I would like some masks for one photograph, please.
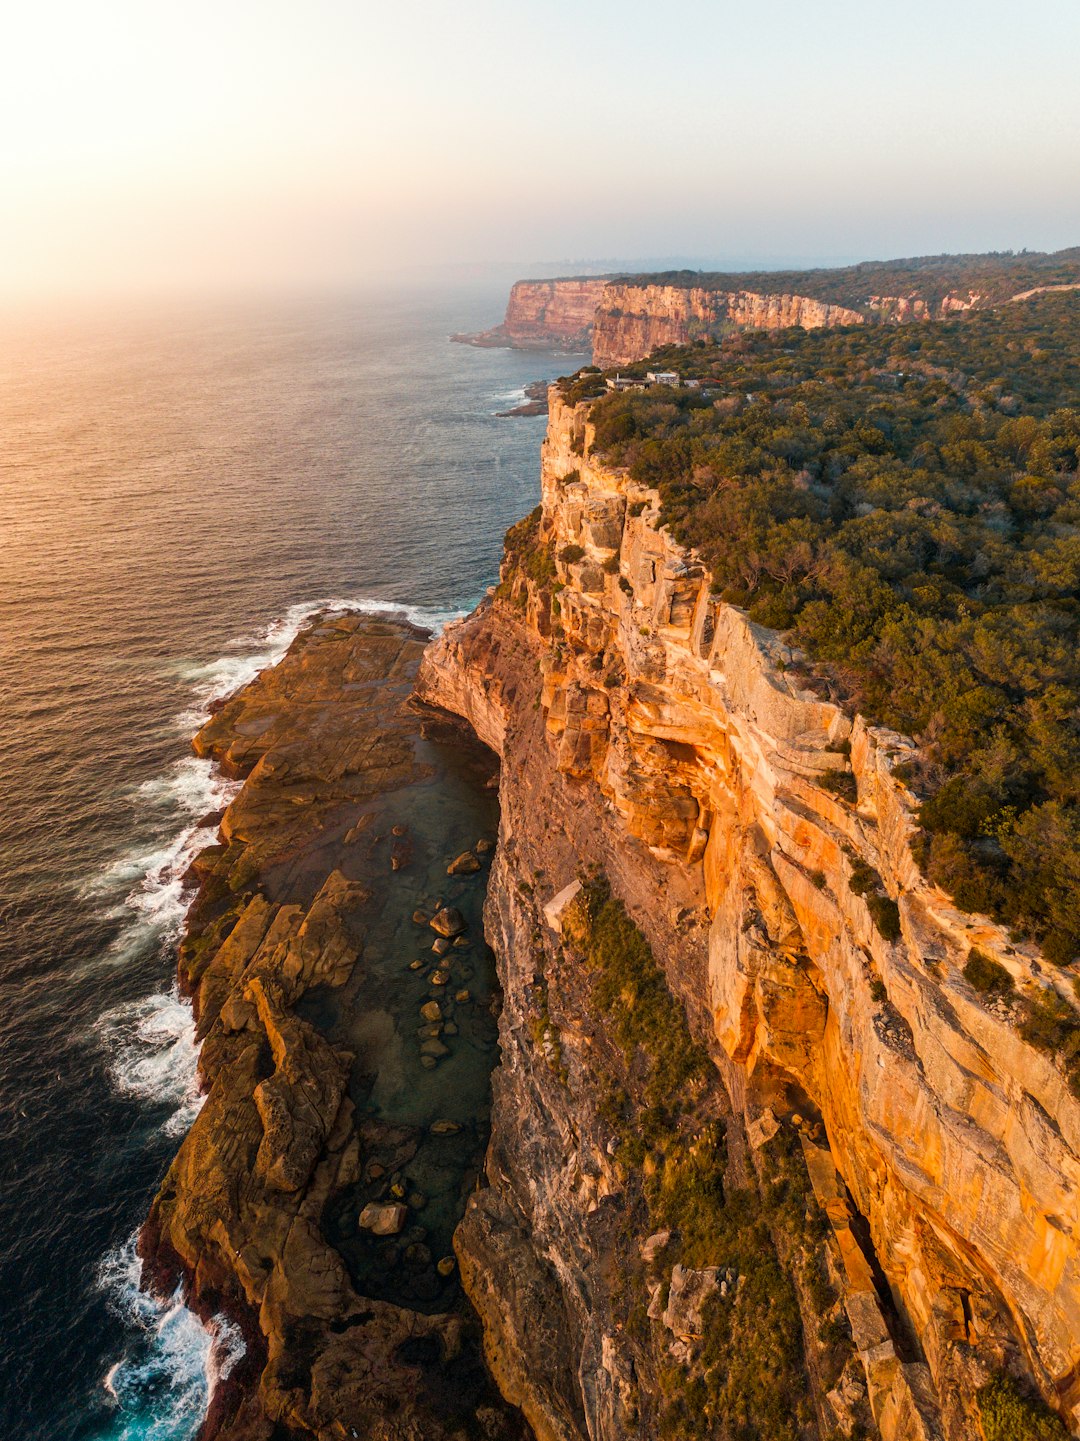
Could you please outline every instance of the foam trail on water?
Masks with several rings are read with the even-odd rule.
[[[226,1379],[245,1351],[240,1331],[223,1317],[216,1317],[206,1326],[183,1305],[178,1292],[165,1301],[140,1289],[142,1264],[136,1253],[137,1234],[105,1257],[99,1268],[98,1280],[111,1310],[122,1319],[130,1337],[128,1349],[102,1380],[117,1411],[112,1421],[99,1434],[97,1441],[189,1441],[203,1421],[217,1382]]]
[[[117,1092],[145,1101],[148,1105],[172,1108],[162,1128],[167,1135],[184,1136],[203,1103],[197,1076],[198,1051],[193,1013],[174,987],[169,993],[158,993],[112,1009],[99,1018],[96,1027],[101,1045],[109,1057],[108,1068],[111,1083]]]

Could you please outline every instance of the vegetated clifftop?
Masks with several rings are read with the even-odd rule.
[[[452,338],[475,345],[592,350],[594,362],[601,367],[631,364],[665,345],[681,345],[741,328],[774,329],[930,320],[1080,285],[1080,249],[1046,253],[937,256],[798,271],[710,273],[689,271],[516,282],[512,289],[504,321],[489,331]]]
[[[512,287],[503,322],[489,330],[475,334],[461,334],[451,337],[456,341],[484,347],[503,347],[521,349],[564,349],[570,351],[587,351],[591,348],[594,317],[607,277],[577,277],[561,279],[517,281]]]
[[[799,657],[712,593],[708,573],[657,526],[657,494],[592,458],[588,405],[568,406],[552,391],[540,514],[511,536],[499,592],[427,650],[418,684],[423,697],[465,717],[502,758],[502,829],[485,916],[505,990],[487,1189],[475,1196],[456,1240],[464,1280],[484,1320],[489,1358],[504,1393],[521,1405],[539,1437],[820,1436],[874,1423],[885,1438],[1056,1434],[1021,1398],[1032,1380],[1074,1431],[1080,1426],[1080,1105],[1053,1059],[1021,1039],[1009,999],[975,989],[963,974],[974,950],[1006,969],[1019,995],[1065,984],[1061,973],[983,918],[963,913],[921,876],[910,852],[915,800],[894,773],[912,743],[843,713],[806,688]],[[647,960],[632,968],[634,926],[618,934],[602,885],[570,899],[564,889],[601,867],[687,1012],[684,1051],[701,1045],[713,1064],[679,1069],[666,1042],[682,1022],[663,1010]],[[999,1429],[1010,1406],[1021,1419],[1019,1432]]]

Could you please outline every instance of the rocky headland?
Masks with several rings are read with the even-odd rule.
[[[1055,1059],[1022,1039],[1009,1001],[977,992],[963,974],[975,951],[1006,968],[1019,996],[1051,988],[1072,1004],[1068,976],[925,881],[911,855],[916,802],[895,771],[913,746],[825,699],[806,659],[717,597],[703,565],[659,527],[657,494],[594,457],[587,405],[567,406],[553,389],[539,511],[510,533],[500,585],[470,618],[450,626],[423,657],[418,695],[466,720],[502,761],[500,834],[485,907],[504,995],[486,1185],[473,1196],[454,1240],[464,1283],[483,1319],[488,1360],[501,1388],[545,1441],[685,1436],[980,1438],[999,1399],[1041,1393],[1073,1431],[1080,1427],[1080,1105]]]
[[[512,287],[503,321],[492,329],[472,334],[457,334],[451,337],[452,341],[483,347],[526,349],[554,349],[581,352],[590,350],[594,316],[607,277],[574,277],[548,280],[526,280],[515,282]]]
[[[409,697],[426,636],[404,622],[345,614],[321,617],[298,638],[283,661],[224,703],[194,739],[195,750],[244,783],[220,819],[220,842],[201,853],[193,868],[198,887],[179,957],[180,980],[195,1010],[205,1102],[166,1177],[140,1237],[145,1282],[168,1291],[181,1281],[190,1305],[207,1319],[224,1313],[244,1332],[245,1356],[215,1392],[202,1441],[279,1441],[283,1438],[525,1438],[528,1429],[498,1395],[481,1362],[474,1317],[461,1294],[450,1238],[475,1178],[487,1136],[488,1077],[495,1048],[496,996],[477,927],[489,844],[475,829],[495,821],[481,758],[433,737]]]

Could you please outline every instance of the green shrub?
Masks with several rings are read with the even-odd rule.
[[[620,570],[620,558],[617,553],[604,560],[602,568],[607,575],[617,575]]]
[[[562,563],[569,565],[577,563],[584,557],[586,552],[583,547],[577,544],[568,544],[561,549],[559,553],[559,558]]]
[[[1068,1432],[1057,1416],[1042,1402],[1021,1389],[1014,1379],[1006,1375],[999,1375],[978,1391],[981,1425],[986,1441],[1068,1441]]]
[[[1007,969],[998,962],[977,949],[971,949],[963,969],[964,978],[978,991],[984,994],[994,994],[1003,995],[1012,992],[1014,988],[1013,978]]]
[[[871,894],[866,897],[866,903],[879,934],[886,940],[892,942],[900,938],[902,931],[899,907],[895,901],[885,895]]]

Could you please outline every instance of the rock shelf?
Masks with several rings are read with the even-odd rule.
[[[179,978],[195,1009],[205,1103],[162,1184],[140,1239],[147,1283],[169,1291],[181,1280],[191,1306],[207,1319],[223,1312],[243,1328],[247,1354],[216,1391],[201,1437],[253,1441],[300,1437],[525,1437],[528,1429],[499,1396],[481,1362],[476,1326],[447,1253],[486,1142],[488,1093],[497,1003],[487,951],[403,968],[402,945],[433,936],[426,919],[437,911],[450,917],[448,935],[477,932],[486,876],[478,872],[447,882],[446,867],[495,820],[475,755],[424,734],[424,718],[408,700],[426,636],[405,622],[347,614],[322,616],[298,638],[283,661],[225,702],[196,736],[193,748],[244,783],[220,820],[220,842],[200,854],[192,873],[198,884],[179,958]],[[478,1002],[435,1001],[436,975],[459,988],[468,979]],[[439,1017],[433,1037],[415,1035],[420,1012]]]

